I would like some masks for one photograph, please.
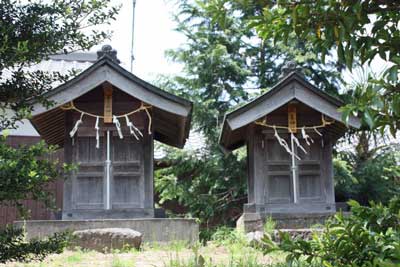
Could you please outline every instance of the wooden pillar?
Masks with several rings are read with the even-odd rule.
[[[73,181],[75,174],[76,176],[76,171],[72,171],[69,175],[64,181],[63,186],[63,202],[62,215],[62,219],[69,219],[69,214],[73,208]],[[64,159],[65,163],[69,164],[73,163],[72,137],[70,139],[69,132],[73,126],[73,121],[72,114],[69,110],[64,113],[65,118],[65,122],[64,145]]]

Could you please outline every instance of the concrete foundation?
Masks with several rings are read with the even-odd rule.
[[[82,230],[104,228],[130,228],[143,234],[143,242],[160,242],[183,241],[193,244],[197,242],[199,237],[199,227],[194,219],[172,219],[150,218],[148,219],[113,219],[91,220],[55,220],[33,221],[17,221],[13,223],[17,227],[24,227],[26,230],[28,239],[37,238],[42,238],[53,234],[57,232]]]
[[[243,213],[241,217],[237,220],[237,228],[242,230],[247,233],[257,231],[263,231],[263,226],[267,218],[271,218],[276,224],[276,229],[306,229],[314,227],[314,226],[324,224],[325,220],[326,220],[334,214],[332,213],[277,213],[271,214],[249,213]]]
[[[241,217],[237,220],[236,227],[240,230],[246,233],[259,231],[263,231],[263,227],[264,223],[259,213],[243,213]]]
[[[276,229],[297,229],[312,228],[319,225],[323,225],[327,219],[333,215],[333,213],[296,213],[288,214],[282,213],[284,214],[278,214],[266,215],[265,218],[270,217],[276,222]]]

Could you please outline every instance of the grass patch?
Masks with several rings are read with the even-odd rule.
[[[111,263],[111,267],[135,267],[135,263],[134,263],[133,259],[126,259],[122,258],[115,254],[114,253],[113,258]]]
[[[206,258],[201,255],[194,255],[188,260],[180,259],[179,256],[172,258],[166,263],[164,263],[164,267],[265,267],[265,264],[259,262],[257,256],[253,255],[242,257],[237,257],[229,259],[227,263],[215,263],[211,257]]]
[[[75,250],[76,251],[67,250],[63,253],[58,255],[52,255],[46,258],[44,262],[34,262],[29,264],[17,263],[12,263],[5,265],[0,265],[0,267],[68,267],[72,266],[77,267],[97,266],[118,267],[266,267],[273,263],[278,263],[284,261],[285,254],[264,256],[261,251],[256,248],[249,246],[245,233],[233,228],[223,227],[216,230],[211,237],[211,241],[207,242],[206,244],[198,243],[194,245],[189,245],[185,242],[180,241],[168,243],[144,243],[140,250],[131,249],[113,250],[108,253],[100,253],[95,251]],[[285,265],[270,266],[273,267],[284,267]]]
[[[161,251],[171,251],[178,252],[191,247],[186,241],[174,241],[172,242],[165,243],[155,242],[148,242],[143,244],[141,250],[144,251],[148,250]]]
[[[66,257],[65,260],[67,263],[72,264],[80,263],[83,259],[84,257],[84,253],[80,250],[76,251],[74,251],[74,253]]]

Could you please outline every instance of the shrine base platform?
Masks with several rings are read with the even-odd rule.
[[[279,213],[271,214],[249,213],[243,213],[241,217],[237,221],[236,225],[238,229],[240,229],[247,233],[257,231],[263,231],[265,222],[267,218],[271,218],[275,223],[276,229],[308,229],[313,228],[319,225],[323,225],[327,219],[334,215],[334,213]]]
[[[195,220],[196,219],[188,219],[156,218],[145,218],[143,219],[113,219],[79,220],[42,220],[20,221],[13,222],[15,226],[26,229],[28,239],[37,238],[42,238],[53,234],[57,232],[72,231],[103,228],[129,228],[138,231],[143,234],[143,242],[158,242],[162,243],[166,242],[181,241],[193,244],[197,242],[199,237],[199,227]]]

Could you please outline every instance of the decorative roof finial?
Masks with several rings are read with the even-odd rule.
[[[280,78],[284,78],[285,77],[291,73],[295,71],[299,71],[302,69],[297,65],[296,61],[290,60],[292,61],[289,61],[282,67],[281,72]]]
[[[111,45],[103,45],[101,49],[102,50],[97,51],[98,60],[99,59],[106,55],[108,56],[117,63],[118,63],[119,65],[120,61],[117,57],[117,51],[114,49],[113,49]]]

